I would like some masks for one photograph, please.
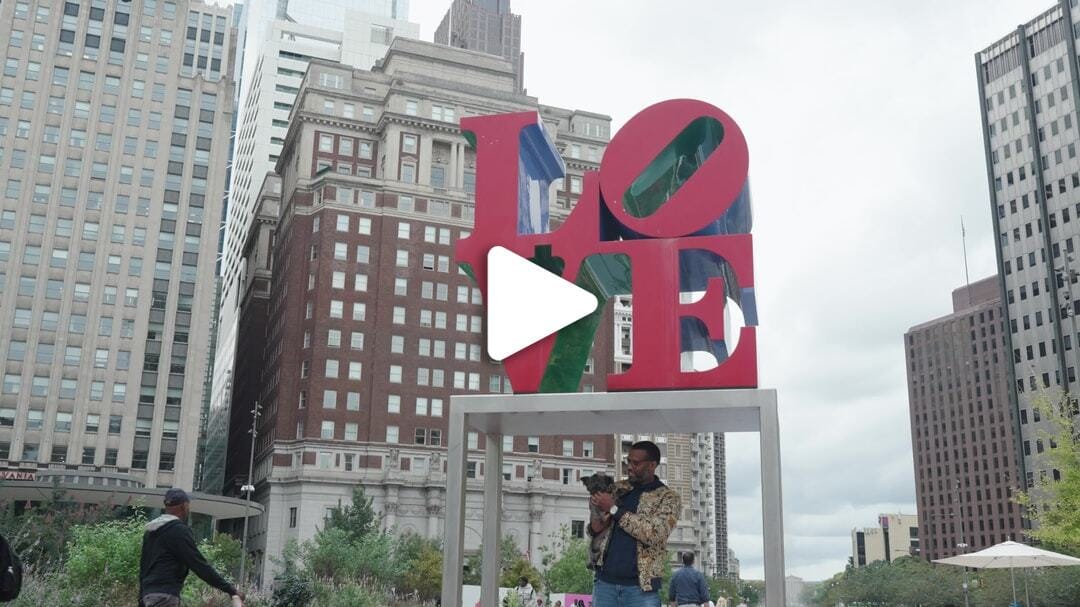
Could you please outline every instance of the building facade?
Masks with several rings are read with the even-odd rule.
[[[210,400],[209,442],[206,461],[207,490],[234,494],[243,483],[225,473],[226,438],[234,407],[240,412],[251,412],[253,402],[236,394],[232,374],[237,363],[239,311],[247,282],[243,249],[255,222],[258,197],[267,173],[272,172],[284,142],[291,110],[310,59],[323,59],[367,69],[383,56],[394,36],[419,37],[419,26],[408,21],[408,0],[342,0],[328,1],[294,0],[272,3],[265,0],[247,6],[242,36],[245,44],[240,62],[243,66],[226,222],[222,234],[221,287],[217,323],[218,335]],[[354,107],[356,119],[374,121],[373,105],[360,103]]]
[[[516,91],[524,93],[524,54],[521,50],[521,16],[511,13],[509,0],[454,0],[435,32],[433,40],[437,43],[499,56],[510,62],[514,67]]]
[[[1052,399],[1066,391],[1076,403],[1078,355],[1075,316],[1080,310],[1080,289],[1077,285],[1075,252],[1080,236],[1080,161],[1078,157],[1077,99],[1080,95],[1076,41],[1080,12],[1067,0],[1062,1],[975,55],[988,181],[1004,312],[1006,348],[1012,362],[1008,368],[1014,427],[1021,440],[1034,447],[1040,432],[1049,429],[1033,406],[1033,399],[1045,390]],[[1020,486],[1035,489],[1037,479],[1053,479],[1061,474],[1045,464],[1036,449],[1023,449]]]
[[[851,533],[852,543],[852,566],[861,567],[877,561],[890,562],[898,558],[919,553],[919,536],[918,519],[917,515],[893,514],[880,514],[877,527],[865,528],[861,530],[853,529]]]
[[[921,557],[932,560],[984,548],[1008,539],[1019,540],[1022,532],[1021,508],[1014,502],[1014,491],[1021,479],[1014,418],[1010,404],[1008,373],[1009,363],[998,276],[992,276],[953,291],[953,314],[911,328],[905,336],[910,413],[918,514],[920,519],[919,544]]]
[[[198,285],[213,284],[233,94],[232,63],[234,31],[228,8],[193,2],[143,0],[131,3],[93,2],[6,2],[0,5],[0,62],[0,171],[4,187],[0,201],[0,324],[0,349],[5,359],[0,401],[0,461],[13,468],[66,468],[126,475],[144,487],[190,486],[194,475],[214,292]]]
[[[267,515],[254,521],[252,543],[268,576],[286,541],[312,537],[329,509],[349,499],[354,485],[362,485],[389,528],[441,539],[445,488],[445,441],[451,393],[511,392],[509,380],[482,352],[483,313],[478,289],[452,262],[453,244],[472,229],[475,158],[457,124],[462,116],[537,110],[566,161],[567,177],[552,191],[554,221],[566,216],[579,196],[583,171],[596,168],[608,136],[610,119],[602,115],[543,106],[516,91],[512,66],[499,57],[396,37],[385,57],[370,72],[326,61],[312,61],[298,94],[277,168],[281,192],[264,189],[264,198],[281,198],[267,263],[249,260],[256,272],[271,271],[263,330],[266,346],[260,379],[234,377],[236,384],[258,385],[262,413],[256,447],[256,499],[267,506]],[[613,471],[613,436],[504,437],[505,463],[502,471],[484,471],[482,437],[472,434],[469,446],[466,548],[477,549],[482,511],[482,478],[490,472],[504,475],[504,530],[538,564],[541,549],[562,526],[581,536],[588,518],[587,495],[578,479],[595,471]],[[602,324],[580,389],[601,391],[612,368],[610,314]],[[356,111],[365,105],[373,109],[372,120]],[[247,455],[230,446],[230,461]],[[267,250],[261,244],[247,249],[250,255]]]

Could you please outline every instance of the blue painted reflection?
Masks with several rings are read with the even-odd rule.
[[[521,235],[545,233],[549,231],[549,196],[551,184],[565,175],[565,166],[554,144],[551,140],[538,117],[538,122],[522,129],[520,136],[518,171],[518,213],[517,232]]]

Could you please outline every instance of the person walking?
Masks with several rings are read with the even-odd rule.
[[[519,580],[519,585],[516,590],[520,603],[523,607],[533,607],[535,604],[535,591],[533,587],[526,576],[521,576]]]
[[[220,575],[197,548],[191,529],[186,522],[190,514],[190,497],[183,489],[171,488],[166,492],[164,500],[165,513],[148,523],[143,538],[140,561],[139,594],[141,607],[179,607],[181,590],[189,570],[210,585],[230,595],[233,607],[243,607],[244,594]]]
[[[706,607],[709,602],[708,587],[703,574],[693,567],[694,557],[693,552],[683,552],[682,557],[683,567],[676,571],[672,577],[669,588],[669,601],[673,607]]]
[[[615,484],[613,493],[599,492],[589,498],[597,515],[591,516],[588,532],[590,536],[605,535],[597,563],[592,606],[597,607],[660,607],[661,600],[659,595],[663,566],[667,558],[667,539],[676,525],[681,508],[681,500],[678,494],[660,481],[654,474],[662,456],[657,445],[649,441],[640,441],[631,445],[626,462],[628,478]]]

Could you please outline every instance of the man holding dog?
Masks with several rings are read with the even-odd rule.
[[[658,446],[650,441],[641,441],[631,445],[626,462],[628,478],[615,484],[614,494],[596,493],[591,498],[591,503],[600,514],[592,516],[588,532],[592,536],[603,534],[609,529],[598,563],[593,599],[593,607],[661,607],[660,588],[663,565],[667,557],[666,543],[677,522],[681,507],[681,500],[676,492],[664,485],[656,476],[655,472],[661,458]]]

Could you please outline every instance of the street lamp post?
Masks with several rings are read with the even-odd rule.
[[[245,511],[243,527],[241,558],[239,580],[241,588],[246,588],[246,571],[248,528],[250,515],[251,497],[255,489],[253,482],[253,467],[257,433],[257,426],[260,408],[257,400],[252,411],[253,415],[252,427],[250,431],[251,437],[251,442],[247,483],[241,487],[241,492],[245,494]]]
[[[965,529],[961,488],[961,483],[957,479],[956,486],[956,494],[957,498],[956,503],[960,526],[960,542],[956,545],[960,554],[966,553],[967,545],[965,535]],[[964,566],[964,575],[963,590],[965,607],[969,607],[969,585],[968,568]]]

